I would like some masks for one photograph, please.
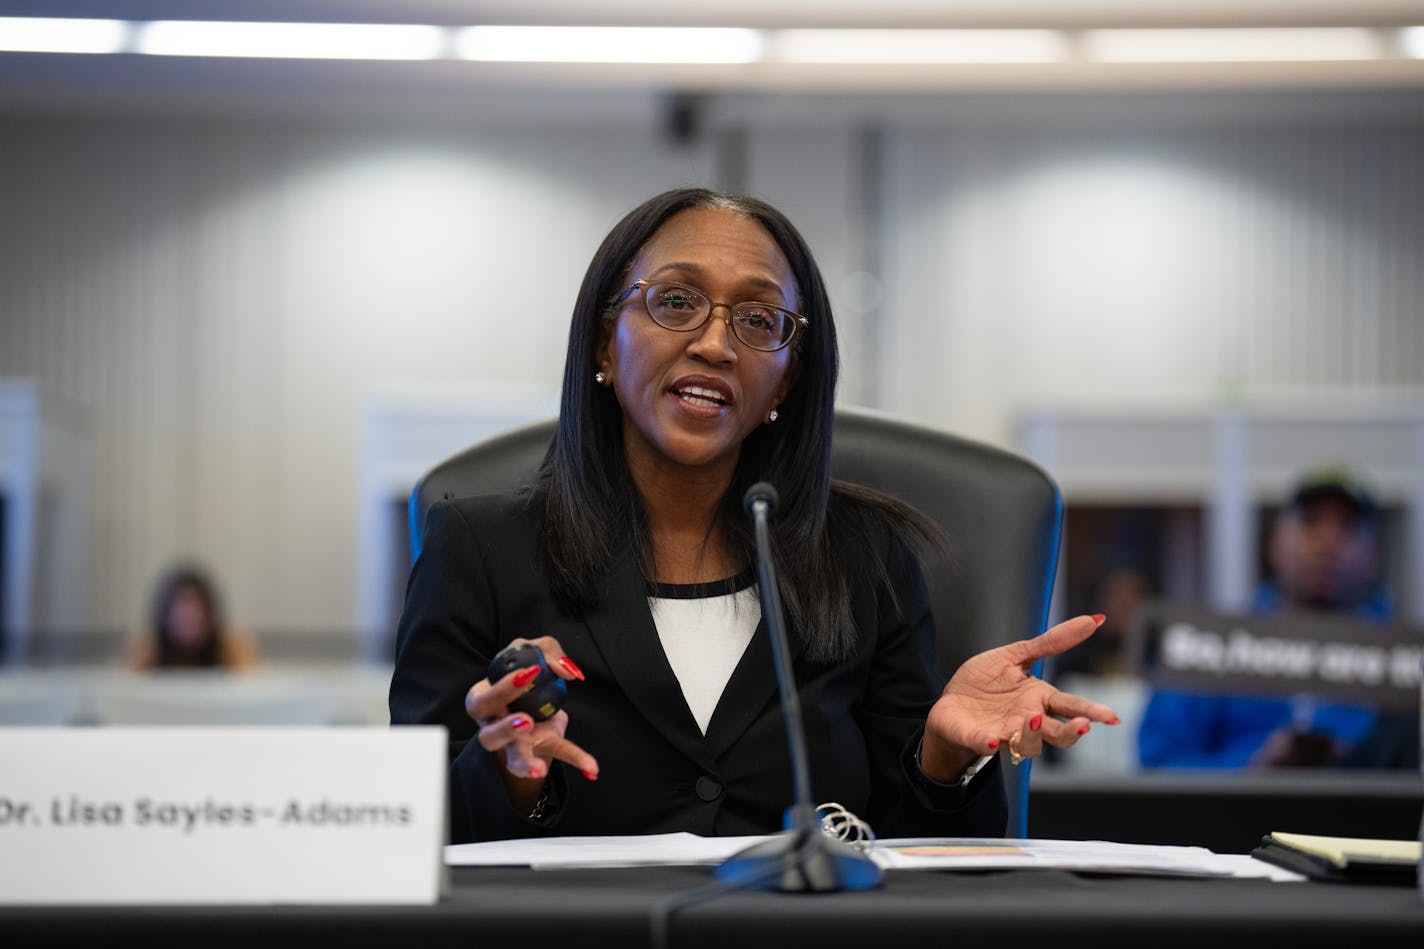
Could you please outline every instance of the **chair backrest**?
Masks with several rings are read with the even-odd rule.
[[[1032,461],[1013,452],[867,410],[840,408],[836,413],[831,469],[835,477],[876,487],[913,505],[944,527],[949,537],[951,556],[927,564],[926,574],[939,637],[940,672],[946,679],[967,658],[986,649],[1042,633],[1048,619],[1060,541],[1062,510],[1061,494],[1052,478]],[[528,479],[540,463],[554,434],[555,420],[545,420],[482,442],[436,465],[416,485],[410,499],[411,552],[417,557],[426,512],[436,500],[509,489]],[[1009,794],[1009,837],[1026,837],[1030,763],[1004,767]]]

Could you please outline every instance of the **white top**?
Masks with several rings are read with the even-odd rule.
[[[753,574],[743,575],[748,584],[736,592],[705,595],[715,590],[727,590],[727,584],[659,585],[649,600],[652,616],[669,663],[680,684],[688,706],[704,736],[718,700],[753,636],[761,617],[760,604]]]

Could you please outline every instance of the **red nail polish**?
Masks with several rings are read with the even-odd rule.
[[[1037,731],[1040,729],[1042,722],[1042,714],[1033,717],[1029,723],[1029,729],[1032,731]]]
[[[1110,720],[1105,723],[1111,726],[1120,725],[1121,721],[1119,717],[1115,716]]]
[[[987,747],[991,750],[996,749],[999,745],[999,740],[991,740]]]
[[[534,681],[538,677],[540,670],[540,666],[530,666],[516,673],[511,681],[515,688],[524,688]]]
[[[524,716],[520,715],[514,717],[511,721],[511,728],[521,731],[533,728],[533,724],[532,720]]]
[[[529,777],[537,779],[543,777],[545,773],[542,767],[536,764],[529,766]]]
[[[597,781],[598,777],[597,773],[589,770],[583,770],[582,773],[587,780],[592,781]]]
[[[567,656],[562,656],[558,661],[561,667],[571,674],[577,679],[581,681],[586,679],[585,675],[575,662]]]
[[[1090,726],[1085,725],[1078,730],[1077,734],[1080,736],[1087,734],[1090,730]]]
[[[1106,618],[1105,614],[1093,614],[1092,618],[1095,624],[1095,628],[1102,625]]]

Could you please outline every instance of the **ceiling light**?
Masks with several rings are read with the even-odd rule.
[[[157,55],[268,58],[395,60],[437,59],[444,51],[444,33],[439,27],[419,25],[191,21],[156,21],[143,25],[139,30],[135,46],[137,52]]]
[[[845,63],[882,64],[905,63],[1012,63],[1061,61],[1067,54],[1067,44],[1063,35],[1052,29],[792,29],[774,32],[768,53],[768,59],[793,63]]]
[[[530,26],[475,26],[457,30],[454,44],[455,56],[468,60],[504,62],[574,62],[695,64],[755,62],[762,54],[762,38],[757,30],[731,28],[590,27]]]
[[[90,53],[101,54],[122,52],[125,46],[127,27],[123,21],[103,19],[0,17],[0,50],[16,52]]]
[[[1212,28],[1208,29],[1107,29],[1086,31],[1083,36],[1083,53],[1090,60],[1111,62],[1305,61],[1365,60],[1379,58],[1381,51],[1377,38],[1370,30],[1362,28]]]

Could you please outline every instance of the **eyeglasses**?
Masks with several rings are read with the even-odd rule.
[[[661,327],[676,332],[693,332],[701,330],[711,320],[714,309],[725,306],[730,312],[729,326],[737,339],[752,349],[768,352],[778,351],[790,343],[800,327],[809,327],[808,319],[790,310],[769,304],[751,301],[734,304],[714,304],[702,292],[681,284],[638,281],[612,299],[610,308],[621,306],[635,292],[641,290],[644,306],[651,319]]]

